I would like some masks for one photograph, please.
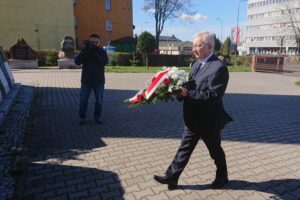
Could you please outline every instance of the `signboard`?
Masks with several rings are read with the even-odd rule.
[[[104,51],[105,49],[107,53],[114,53],[116,50],[117,49],[113,46],[104,46]]]
[[[231,44],[229,50],[230,48],[230,52],[234,52],[237,51],[237,44],[233,43]]]

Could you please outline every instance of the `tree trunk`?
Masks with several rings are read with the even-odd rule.
[[[155,45],[155,49],[159,49],[159,41],[160,33],[158,32],[156,32],[156,36]]]
[[[148,64],[148,54],[146,54],[146,65],[147,71],[149,69]]]

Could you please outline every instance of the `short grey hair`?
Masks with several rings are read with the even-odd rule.
[[[195,33],[194,39],[198,37],[201,37],[204,43],[209,44],[211,45],[214,50],[215,42],[215,33],[207,31],[205,32],[200,32],[196,34]]]

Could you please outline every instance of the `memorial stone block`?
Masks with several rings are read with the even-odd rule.
[[[9,60],[10,64],[11,67],[20,69],[20,68],[24,69],[25,68],[37,68],[38,66],[37,57],[38,57],[36,53],[27,43],[22,37],[21,39],[19,39],[11,46],[10,51],[10,55],[12,59]]]
[[[75,53],[75,44],[74,39],[70,36],[64,36],[63,40],[61,43],[61,51],[59,51],[58,57],[61,59],[58,59],[58,65],[60,69],[69,68],[80,68],[80,66],[77,66],[74,61]]]
[[[62,59],[74,59],[75,44],[74,39],[70,36],[64,36],[63,41],[61,43],[61,51],[59,55],[59,58]]]
[[[37,54],[35,52],[27,43],[22,37],[21,39],[19,39],[11,46],[10,51],[10,55],[12,59],[23,60],[35,60],[37,58]]]

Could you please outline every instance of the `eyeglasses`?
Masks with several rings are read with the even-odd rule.
[[[208,44],[206,43],[204,43],[200,45],[193,45],[193,49],[201,49],[206,45]]]

